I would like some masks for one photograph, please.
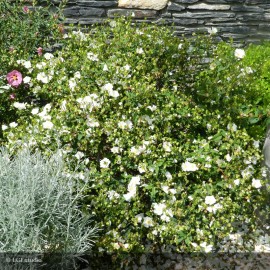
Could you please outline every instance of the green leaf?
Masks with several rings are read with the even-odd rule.
[[[261,120],[257,117],[251,117],[253,118],[249,118],[249,120],[248,120],[250,124],[255,124]]]

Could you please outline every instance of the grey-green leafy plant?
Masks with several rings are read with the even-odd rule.
[[[19,252],[62,253],[82,254],[90,251],[97,233],[97,228],[90,225],[90,216],[83,213],[79,206],[79,201],[83,197],[82,193],[85,186],[78,185],[70,174],[65,174],[65,164],[59,153],[53,155],[49,158],[44,158],[39,152],[31,153],[29,149],[25,149],[19,152],[16,156],[12,157],[8,151],[2,148],[0,154],[0,201],[1,205],[0,212],[0,252],[10,252],[15,253]]]

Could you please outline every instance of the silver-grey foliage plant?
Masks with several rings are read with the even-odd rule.
[[[53,155],[49,158],[45,158],[38,152],[33,153],[28,149],[23,150],[13,157],[3,147],[0,151],[0,220],[0,252],[48,252],[52,252],[81,254],[90,251],[92,245],[97,234],[97,228],[90,225],[90,216],[83,214],[78,205],[79,200],[83,197],[83,191],[84,187],[75,182],[70,174],[65,174],[65,165],[59,153]]]

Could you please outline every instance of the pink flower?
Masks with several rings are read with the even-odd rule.
[[[19,71],[15,70],[11,71],[11,72],[7,74],[6,79],[7,77],[8,84],[9,84],[14,87],[17,88],[22,82],[22,75]]]
[[[26,5],[25,7],[24,5],[23,10],[24,13],[28,13],[29,11],[29,9]]]
[[[9,100],[14,100],[16,97],[15,93],[11,93],[13,94],[10,94],[9,98],[11,99]]]
[[[38,49],[37,47],[37,52],[39,56],[41,56],[43,52],[43,50],[40,46]]]

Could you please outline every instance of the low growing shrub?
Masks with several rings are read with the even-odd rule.
[[[266,221],[257,217],[260,211],[266,209],[265,171],[261,167],[261,137],[255,139],[247,131],[245,125],[238,125],[238,114],[224,99],[225,88],[214,89],[215,84],[208,85],[209,97],[200,98],[199,92],[203,87],[198,80],[208,76],[205,70],[212,71],[204,60],[214,55],[215,45],[211,43],[211,37],[200,37],[188,40],[175,38],[171,31],[161,26],[133,26],[129,20],[119,19],[95,29],[89,33],[75,32],[64,35],[62,51],[31,59],[31,70],[17,61],[16,70],[21,71],[23,77],[29,77],[28,83],[31,94],[29,101],[22,97],[13,101],[12,106],[16,108],[19,118],[17,122],[4,123],[2,127],[6,147],[15,152],[18,148],[18,143],[40,149],[45,153],[61,148],[61,153],[68,162],[75,165],[80,159],[80,165],[76,180],[84,182],[86,175],[93,180],[89,182],[84,203],[94,215],[95,221],[103,229],[96,247],[99,252],[114,253],[116,259],[126,252],[154,252],[158,250],[177,251],[238,251],[263,250],[264,244],[258,242],[259,226]],[[230,101],[240,100],[231,87],[227,94]],[[240,63],[239,59],[233,54],[229,58]],[[217,103],[215,107],[211,106],[211,99]],[[8,82],[2,80],[3,85]]]

